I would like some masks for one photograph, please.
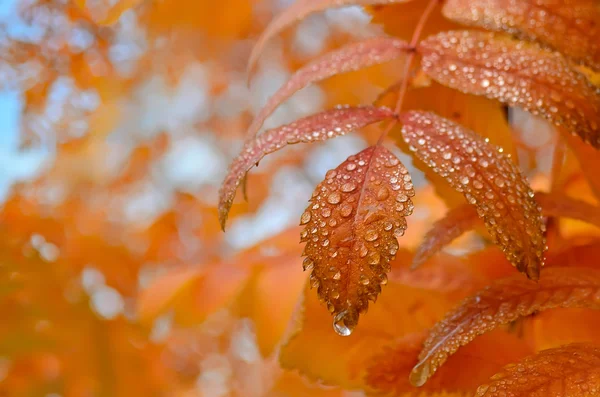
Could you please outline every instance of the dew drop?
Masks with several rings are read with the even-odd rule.
[[[305,271],[309,270],[308,271],[312,270],[314,266],[314,262],[310,259],[309,258],[305,258],[303,262],[303,270]]]
[[[368,263],[371,265],[376,265],[380,263],[380,254],[377,252],[372,252],[368,257]]]
[[[301,216],[301,223],[299,224],[303,225],[307,224],[311,219],[311,213],[307,211],[305,211]]]
[[[333,279],[335,280],[339,280],[341,279],[341,275],[340,271],[338,271],[333,275]]]
[[[359,281],[363,285],[368,285],[370,282],[369,278],[366,275],[362,274],[361,273]]]
[[[332,192],[327,198],[327,202],[331,204],[338,204],[341,200],[341,196],[339,192]]]
[[[347,204],[345,205],[343,205],[340,210],[340,214],[344,217],[348,217],[351,215],[352,211],[352,206]]]
[[[333,327],[336,333],[341,336],[348,336],[352,333],[356,326],[358,322],[358,313],[355,308],[350,307],[336,315],[333,320]]]
[[[352,171],[356,169],[357,165],[354,163],[349,163],[346,167],[346,168],[348,171]]]
[[[431,371],[431,367],[428,361],[422,361],[416,365],[411,372],[409,379],[410,383],[414,386],[418,387],[423,386],[429,377]]]
[[[331,209],[327,207],[326,207],[322,209],[321,214],[324,218],[328,218],[331,214]]]
[[[388,198],[389,194],[389,190],[385,187],[381,187],[377,192],[376,196],[377,200],[382,201]]]
[[[356,188],[356,184],[352,183],[353,182],[349,182],[342,185],[341,190],[346,193],[354,191]]]
[[[365,232],[365,237],[364,235],[365,240],[371,242],[377,240],[378,236],[378,234],[375,229],[370,229]]]

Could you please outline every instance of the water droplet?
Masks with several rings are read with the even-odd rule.
[[[333,320],[333,327],[336,333],[341,336],[348,336],[352,333],[356,326],[358,322],[358,313],[355,308],[350,307],[336,315]]]
[[[366,275],[362,274],[361,273],[359,280],[359,282],[363,285],[368,285],[370,282],[369,278]]]
[[[341,273],[342,272],[338,271],[333,275],[333,279],[336,280],[340,280],[341,278]]]
[[[378,233],[373,229],[369,229],[371,230],[367,230],[365,233],[364,239],[369,242],[374,241],[378,238]]]
[[[422,361],[415,366],[411,372],[409,378],[410,383],[414,386],[419,387],[424,385],[430,375],[431,369],[430,365],[428,361]]]
[[[353,210],[351,205],[345,204],[347,205],[343,205],[340,210],[340,214],[344,217],[348,217],[351,215],[352,211]]]
[[[322,209],[321,214],[323,217],[328,218],[331,214],[331,209],[327,207],[326,207]]]
[[[349,163],[346,167],[346,168],[348,171],[352,171],[356,169],[357,165],[354,163]]]
[[[303,261],[303,270],[305,271],[309,270],[309,271],[313,269],[314,266],[314,262],[309,258],[305,258]]]
[[[354,191],[356,188],[356,184],[352,183],[353,182],[349,182],[342,185],[341,190],[346,193]]]
[[[331,204],[338,204],[341,200],[341,196],[339,192],[332,192],[327,198],[327,202]]]
[[[380,275],[380,285],[386,285],[388,283],[388,279],[386,274],[385,273]]]
[[[373,252],[369,255],[368,259],[368,263],[371,265],[376,265],[380,263],[380,254],[377,252]]]
[[[307,211],[305,211],[301,216],[301,225],[307,224],[311,219],[311,213]]]
[[[388,198],[389,194],[389,190],[385,187],[381,187],[377,192],[376,196],[377,200],[382,201]]]
[[[363,245],[360,248],[359,253],[359,257],[364,258],[368,253],[368,249]]]

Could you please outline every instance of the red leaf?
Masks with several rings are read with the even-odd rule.
[[[387,37],[377,37],[350,44],[339,49],[325,54],[297,71],[268,101],[255,118],[247,132],[248,136],[255,135],[269,115],[284,101],[296,92],[311,83],[319,81],[338,74],[356,70],[395,59],[406,53],[408,45],[405,41],[399,39]]]
[[[322,141],[342,135],[365,126],[395,116],[390,109],[370,106],[360,107],[339,107],[300,119],[292,123],[268,131],[246,143],[241,153],[233,162],[219,192],[219,219],[223,230],[238,186],[248,171],[266,155],[276,151],[288,145],[302,142],[307,143]]]
[[[596,396],[600,388],[600,346],[588,343],[578,343],[542,351],[517,363],[506,366],[503,371],[493,376],[488,384],[480,386],[476,393],[476,397],[500,397],[504,396],[519,397],[539,397],[552,396],[556,397],[579,396]]]
[[[479,221],[478,213],[473,206],[465,204],[452,209],[442,218],[436,222],[424,237],[422,242],[417,249],[413,261],[412,267],[415,268],[426,262],[429,258],[437,253],[447,245],[467,231],[472,230]]]
[[[443,9],[443,13],[446,17],[459,23],[476,26],[495,31],[502,31],[513,34],[532,40],[537,40],[554,48],[578,62],[584,63],[600,71],[600,8],[600,3],[596,0],[580,0],[572,1],[568,5],[561,1],[547,0],[447,0]]]
[[[423,69],[433,78],[441,83],[464,92],[496,99],[511,106],[519,106],[533,114],[540,115],[557,125],[562,126],[596,148],[600,148],[600,99],[599,90],[588,82],[585,76],[571,69],[568,61],[559,54],[543,48],[535,44],[512,39],[508,36],[474,31],[453,31],[438,34],[421,42],[418,47],[421,54]]]
[[[407,2],[412,0],[298,0],[274,18],[266,28],[258,39],[251,52],[247,67],[249,78],[254,71],[256,63],[266,44],[270,39],[292,24],[301,20],[311,14],[331,8],[355,5],[375,5],[401,3]]]
[[[388,282],[386,273],[390,271],[389,261],[394,258],[399,246],[396,238],[403,236],[406,228],[406,217],[412,213],[413,205],[410,197],[414,196],[413,186],[407,170],[394,155],[382,146],[378,145],[366,149],[356,155],[351,156],[334,170],[328,172],[324,181],[316,187],[310,205],[301,217],[301,223],[306,228],[301,232],[302,241],[306,242],[304,267],[311,270],[311,283],[334,316],[334,328],[339,335],[348,336],[357,324],[359,315],[367,310],[369,300],[376,300],[382,286]]]
[[[558,307],[600,309],[600,271],[590,268],[548,268],[542,272],[538,283],[516,276],[500,279],[478,293],[462,302],[457,308],[447,314],[445,318],[433,327],[419,357],[420,361],[413,369],[411,376],[411,384],[418,386],[422,386],[450,356],[477,336],[490,331],[501,325],[510,323],[520,317],[529,315],[535,312]]]
[[[500,149],[490,144],[474,132],[429,112],[411,111],[399,115],[404,124],[402,132],[404,139],[419,158],[444,178],[458,191],[463,193],[468,202],[476,207],[479,215],[484,221],[487,229],[513,265],[520,271],[526,273],[529,278],[537,279],[542,262],[545,249],[544,226],[540,209],[533,197],[534,195],[526,180],[508,156],[504,155]]]

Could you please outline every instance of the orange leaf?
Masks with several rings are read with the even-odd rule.
[[[580,200],[574,199],[558,193],[548,193],[538,192],[536,195],[536,199],[542,207],[542,211],[546,216],[559,217],[564,217],[579,220],[600,227],[600,208]]]
[[[600,346],[582,343],[569,345],[542,351],[519,362],[505,367],[503,371],[493,376],[487,384],[478,388],[476,397],[499,397],[503,396],[524,397],[538,397],[553,396],[558,397],[575,396],[595,396],[600,388]]]
[[[423,388],[419,389],[409,383],[409,375],[412,368],[418,361],[418,355],[425,337],[425,333],[408,335],[392,345],[387,346],[371,358],[367,370],[366,383],[378,391],[397,395],[403,393],[418,393],[422,391],[471,391],[501,369],[505,365],[520,359],[531,353],[531,349],[526,346],[525,342],[502,330],[497,330],[481,336],[449,358],[447,365],[441,368]]]
[[[390,281],[386,288],[386,294],[382,295],[377,304],[372,306],[369,311],[361,317],[361,326],[356,329],[351,338],[344,338],[331,331],[328,313],[323,309],[316,295],[306,288],[304,296],[303,309],[290,338],[281,347],[279,358],[283,369],[295,369],[312,380],[320,380],[326,384],[337,385],[347,389],[366,388],[363,377],[370,357],[384,346],[405,335],[426,330],[456,303],[439,292],[410,287]]]
[[[292,24],[299,21],[304,18],[313,13],[325,10],[329,8],[340,7],[354,5],[371,5],[401,3],[412,0],[298,0],[274,18],[266,28],[258,39],[250,55],[247,68],[249,79],[255,68],[258,59],[264,49],[267,42],[273,37]]]
[[[412,267],[415,268],[419,266],[447,245],[467,231],[472,230],[479,221],[477,212],[472,205],[464,204],[451,210],[442,218],[436,222],[424,237],[422,242],[417,249],[413,261]]]
[[[328,172],[324,181],[316,187],[309,206],[301,217],[301,224],[306,226],[301,233],[302,241],[306,242],[304,268],[311,269],[311,285],[317,288],[318,295],[327,305],[328,310],[334,315],[334,328],[337,333],[344,336],[350,335],[357,323],[360,313],[366,312],[369,300],[375,301],[381,290],[381,286],[387,283],[387,273],[390,269],[389,261],[394,258],[399,246],[397,241],[406,231],[406,217],[412,213],[413,205],[410,197],[415,196],[410,176],[399,159],[380,144],[366,149],[350,157],[335,169]]]
[[[520,317],[529,315],[535,312],[559,307],[600,309],[600,271],[586,268],[548,268],[542,274],[538,283],[516,276],[500,279],[463,302],[440,322],[434,326],[419,357],[420,361],[411,373],[411,383],[417,386],[423,385],[450,356],[477,336],[493,330],[499,326],[513,321]]]
[[[447,0],[442,11],[446,17],[459,23],[476,26],[495,31],[502,31],[532,40],[537,40],[554,48],[578,62],[582,62],[600,71],[600,23],[600,4],[595,0],[576,0],[567,5],[553,0],[522,0],[518,1],[506,0]]]
[[[592,342],[600,343],[600,334],[597,329],[600,329],[600,311],[591,309],[567,309],[562,308],[547,310],[529,318],[523,324],[523,330],[524,338],[528,339],[536,351],[560,346],[571,343],[582,342]]]
[[[525,43],[503,35],[472,31],[453,31],[438,34],[421,42],[418,47],[422,57],[422,66],[431,77],[443,84],[461,91],[496,99],[511,106],[519,106],[532,113],[540,115],[557,125],[564,127],[595,147],[600,148],[600,96],[597,88],[590,84],[585,76],[571,69],[568,61],[559,54],[543,48],[535,44]]]
[[[219,219],[223,230],[238,186],[248,171],[254,166],[266,155],[281,149],[289,144],[301,143],[310,143],[325,140],[342,135],[365,126],[395,116],[390,109],[369,106],[361,107],[339,107],[300,119],[290,124],[267,131],[254,139],[246,143],[241,153],[233,162],[219,192]]]
[[[153,320],[165,312],[182,293],[204,274],[204,271],[194,268],[192,269],[185,269],[177,270],[165,275],[158,277],[149,287],[142,291],[138,299],[138,304],[137,313],[141,321],[148,322]]]
[[[273,257],[265,258],[267,262],[262,268],[258,270],[244,292],[237,299],[241,308],[241,316],[253,319],[259,349],[264,357],[269,357],[284,335],[293,313],[302,294],[306,279],[305,275],[300,268],[300,258],[296,256],[281,255]]]
[[[317,82],[338,74],[361,69],[370,66],[382,63],[398,58],[407,52],[408,45],[405,41],[388,37],[375,37],[347,45],[337,50],[325,54],[297,71],[268,101],[255,118],[247,131],[247,136],[254,136],[267,118],[283,102],[299,90],[311,83]]]
[[[513,162],[496,147],[490,144],[474,132],[429,112],[410,111],[402,114],[399,118],[404,122],[402,133],[405,140],[418,157],[449,182],[457,191],[462,192],[469,203],[475,206],[480,217],[484,219],[486,228],[516,268],[531,278],[536,279],[543,261],[543,255],[545,248],[544,227],[539,207],[533,197],[533,192],[527,182]]]

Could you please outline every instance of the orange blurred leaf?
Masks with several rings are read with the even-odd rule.
[[[370,5],[400,3],[407,2],[412,0],[298,0],[273,19],[259,37],[251,52],[247,67],[249,80],[254,71],[257,61],[265,47],[266,43],[274,36],[292,24],[299,21],[304,18],[313,13],[325,10],[329,8],[340,7],[354,5]]]
[[[295,325],[293,333],[281,348],[279,357],[282,368],[295,369],[312,380],[319,380],[327,384],[335,384],[347,389],[365,388],[364,376],[369,358],[381,348],[401,336],[426,330],[450,308],[454,302],[438,292],[411,287],[390,281],[377,304],[372,306],[368,312],[362,316],[361,325],[355,330],[350,338],[344,338],[331,331],[330,316],[322,307],[316,295],[306,288],[304,296],[303,308]]]
[[[471,230],[480,221],[476,210],[472,205],[464,204],[450,210],[445,216],[436,222],[424,237],[422,242],[417,249],[413,261],[412,267],[415,268],[419,266],[465,232]]]

